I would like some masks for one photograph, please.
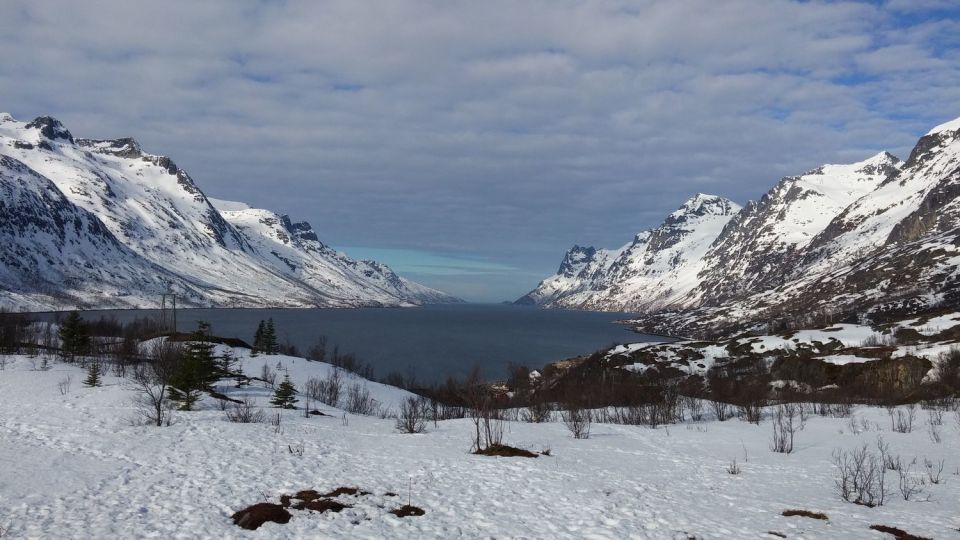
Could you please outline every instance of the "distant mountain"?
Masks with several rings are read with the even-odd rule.
[[[616,250],[599,250],[595,248],[575,246],[566,254],[557,274],[543,281],[536,289],[520,299],[518,303],[544,305],[550,307],[624,311],[653,310],[680,302],[699,284],[698,276],[704,269],[704,257],[708,249],[726,225],[741,209],[738,205],[721,197],[699,194],[687,201],[678,209],[667,217],[659,227],[636,235],[632,242]]]
[[[53,309],[69,307],[154,307],[163,291],[177,292],[183,305],[246,307],[330,307],[397,306],[460,301],[449,295],[401,278],[386,266],[374,261],[357,261],[324,245],[307,222],[294,223],[286,216],[236,203],[208,199],[189,175],[167,157],[146,153],[134,139],[97,140],[76,138],[56,119],[42,116],[28,123],[18,122],[8,114],[0,113],[0,236],[4,243],[0,253],[0,305],[15,309]]]
[[[634,311],[646,314],[638,322],[645,330],[678,334],[699,334],[760,324],[789,324],[813,317],[840,318],[920,311],[958,303],[960,296],[957,279],[960,269],[960,125],[960,118],[935,128],[919,140],[906,162],[884,152],[852,165],[825,165],[801,175],[784,178],[759,200],[740,209],[719,197],[695,196],[656,229],[638,234],[628,246],[612,251],[576,246],[566,254],[560,270],[518,301],[547,307]],[[665,244],[649,240],[662,237],[679,239]],[[709,211],[694,211],[705,202],[712,202]]]

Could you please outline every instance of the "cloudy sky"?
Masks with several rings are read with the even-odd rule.
[[[607,1],[259,1],[4,1],[0,3],[0,109],[24,120],[46,113],[60,118],[76,136],[107,138],[134,135],[148,151],[172,156],[210,196],[247,202],[312,222],[323,240],[354,255],[383,259],[405,275],[472,300],[495,301],[516,298],[555,270],[565,250],[574,243],[611,247],[622,245],[698,192],[724,195],[740,203],[758,198],[782,176],[802,172],[823,163],[857,161],[883,149],[905,157],[916,138],[938,123],[960,116],[960,9],[953,0],[895,0],[868,2],[797,2],[773,0]]]

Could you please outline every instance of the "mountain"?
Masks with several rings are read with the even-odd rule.
[[[236,203],[208,199],[190,176],[168,157],[146,153],[133,138],[102,140],[75,138],[58,120],[44,116],[24,124],[0,112],[0,185],[3,189],[0,237],[5,238],[0,276],[0,303],[14,308],[39,309],[70,307],[155,307],[159,293],[178,292],[184,305],[247,307],[329,307],[396,306],[458,301],[453,297],[399,277],[385,265],[372,261],[357,261],[322,244],[309,223],[292,221],[286,216]]]
[[[595,248],[575,246],[566,254],[557,275],[543,281],[536,289],[520,299],[518,303],[582,309],[635,311],[671,305],[698,285],[698,275],[703,269],[703,258],[708,248],[731,218],[740,210],[739,206],[725,198],[698,193],[666,218],[659,227],[637,234],[632,242],[617,250],[599,250]]]
[[[636,324],[648,331],[680,335],[702,335],[761,324],[792,326],[816,317],[834,318],[881,317],[893,314],[914,313],[955,305],[960,299],[957,268],[960,261],[960,125],[960,118],[936,127],[920,139],[905,162],[885,152],[850,165],[824,165],[801,175],[783,178],[759,200],[738,209],[729,202],[730,213],[714,212],[709,224],[701,217],[681,228],[687,235],[668,252],[649,240],[675,220],[687,220],[701,195],[693,198],[655,230],[639,234],[630,245],[605,256],[605,264],[593,264],[599,249],[577,247],[566,255],[561,270],[518,301],[550,307],[642,312]]]

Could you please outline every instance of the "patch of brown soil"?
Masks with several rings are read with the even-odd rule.
[[[237,512],[232,517],[235,524],[245,529],[251,530],[255,530],[268,521],[283,524],[288,523],[292,516],[286,509],[279,505],[271,503],[258,503]]]
[[[538,457],[538,454],[526,450],[513,447],[506,445],[494,445],[485,449],[476,451],[475,454],[488,456],[511,457],[523,457],[534,458]]]
[[[827,521],[829,519],[827,515],[823,513],[809,511],[807,510],[786,510],[782,512],[782,515],[786,517],[798,516]]]
[[[388,512],[398,517],[402,517],[421,516],[425,514],[424,510],[418,507],[410,505],[405,505],[399,508]]]
[[[336,501],[331,499],[318,499],[316,500],[304,501],[294,505],[294,508],[298,510],[312,510],[322,513],[328,511],[330,511],[338,513],[347,508],[351,508],[351,506]]]
[[[870,529],[893,535],[896,540],[931,540],[931,539],[910,534],[898,528],[881,525],[872,525]]]

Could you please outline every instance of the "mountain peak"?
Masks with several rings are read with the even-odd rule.
[[[675,211],[668,218],[677,219],[692,215],[696,216],[713,215],[729,215],[739,210],[739,206],[726,198],[714,195],[698,193],[687,200]]]
[[[939,125],[930,130],[926,135],[932,135],[947,132],[957,131],[960,130],[960,117],[954,119]]]
[[[135,139],[127,137],[128,138],[108,139],[103,140],[97,139],[86,139],[82,138],[76,139],[76,143],[80,146],[89,148],[93,151],[104,154],[109,154],[121,157],[130,157],[135,158],[144,156],[141,146]]]
[[[51,116],[42,116],[36,118],[25,126],[28,128],[33,128],[38,129],[43,136],[50,140],[63,139],[74,142],[72,135],[59,120]]]

